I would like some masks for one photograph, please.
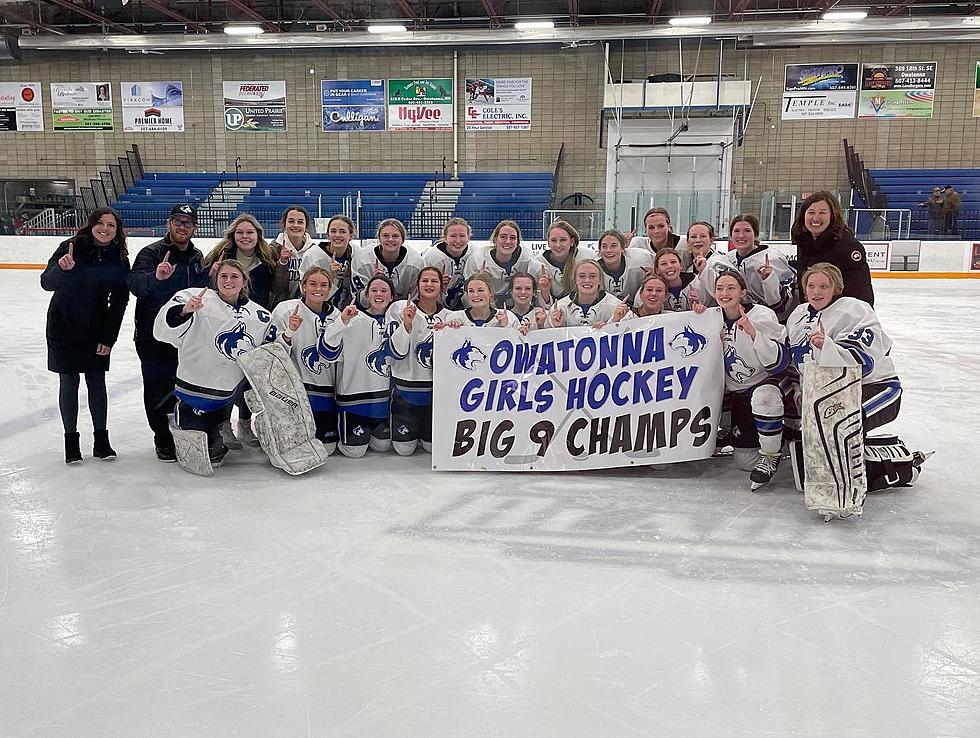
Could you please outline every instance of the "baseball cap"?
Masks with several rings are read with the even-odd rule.
[[[170,213],[170,218],[177,216],[182,216],[189,217],[196,225],[197,219],[197,212],[195,207],[192,204],[184,203],[182,204],[178,204],[173,207]]]

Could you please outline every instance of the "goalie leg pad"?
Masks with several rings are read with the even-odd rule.
[[[918,469],[914,464],[915,456],[897,436],[866,437],[864,454],[868,484],[868,492],[897,487],[910,487],[918,475]]]
[[[316,431],[311,409],[305,388],[295,366],[283,346],[277,343],[268,343],[242,354],[237,360],[252,388],[245,393],[245,399],[255,415],[256,432],[261,446],[273,465],[292,475],[302,474],[323,465],[328,457],[322,443],[316,439]]]
[[[175,422],[171,422],[170,429],[173,436],[178,464],[187,471],[200,476],[210,476],[214,474],[214,467],[211,462],[208,441],[208,435],[205,431],[181,429]]]

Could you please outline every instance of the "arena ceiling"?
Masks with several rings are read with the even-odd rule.
[[[23,48],[216,48],[269,47],[279,33],[303,37],[300,46],[348,46],[472,43],[532,43],[687,36],[785,41],[813,39],[840,40],[849,34],[860,35],[861,41],[914,40],[980,40],[980,25],[969,24],[974,15],[980,22],[980,3],[905,0],[888,3],[862,3],[852,0],[619,0],[549,2],[545,0],[461,0],[454,2],[399,0],[386,2],[231,0],[200,2],[184,0],[0,0],[3,34]],[[231,40],[222,32],[227,25],[254,24],[263,30],[263,39]],[[397,37],[368,37],[368,26],[381,22],[404,24],[406,31]],[[867,19],[834,23],[823,19],[825,12],[842,10],[867,11]],[[555,29],[532,34],[515,32],[514,24],[521,21],[552,21]],[[703,16],[712,20],[693,28],[669,25],[670,19],[680,16]]]

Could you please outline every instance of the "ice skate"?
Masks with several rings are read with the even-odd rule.
[[[243,446],[241,441],[233,433],[230,420],[225,420],[219,428],[222,441],[228,450],[241,450]]]
[[[733,455],[734,451],[732,444],[731,430],[719,428],[716,437],[716,449],[713,455],[715,457],[729,457]]]
[[[238,422],[236,436],[245,446],[252,447],[259,447],[259,441],[252,429],[251,419],[245,420],[239,419]]]
[[[754,469],[750,474],[751,490],[755,491],[769,483],[776,472],[781,458],[781,453],[771,454],[764,452],[760,454],[759,460]]]

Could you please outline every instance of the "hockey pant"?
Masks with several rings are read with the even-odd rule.
[[[245,393],[245,399],[254,414],[255,429],[260,445],[273,465],[292,475],[299,475],[323,465],[329,456],[322,443],[316,440],[314,419],[305,388],[296,368],[285,348],[279,343],[268,343],[251,350],[240,356],[238,362],[252,388]]]
[[[401,455],[411,455],[420,443],[425,451],[431,453],[432,413],[432,406],[412,404],[395,388],[393,392],[391,404],[391,439],[394,450]]]

